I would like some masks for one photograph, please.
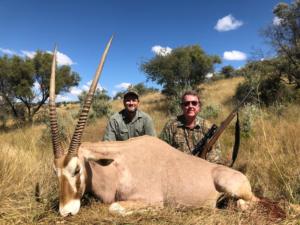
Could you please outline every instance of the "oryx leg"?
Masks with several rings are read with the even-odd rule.
[[[259,199],[252,193],[251,186],[247,177],[238,171],[233,170],[227,167],[221,166],[216,168],[215,168],[213,172],[214,183],[217,191],[221,193],[225,193],[228,195],[238,199],[238,200],[237,204],[240,209],[245,210],[250,207],[250,203],[259,201]]]
[[[122,215],[128,215],[139,212],[144,212],[148,210],[160,208],[164,207],[163,206],[163,205],[159,203],[151,203],[151,204],[140,201],[119,201],[111,204],[109,208],[109,212],[112,213]]]

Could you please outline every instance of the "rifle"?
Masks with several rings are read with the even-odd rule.
[[[199,155],[202,151],[203,153],[202,148],[203,150],[208,140],[211,139],[213,135],[214,135],[218,128],[217,125],[213,124],[209,130],[205,133],[203,138],[200,140],[192,151],[192,155],[199,156],[202,158],[204,158]]]
[[[201,158],[206,159],[207,153],[212,150],[211,149],[225,129],[230,123],[237,114],[238,116],[238,110],[242,105],[248,97],[253,90],[252,88],[243,99],[229,115],[221,124],[218,128],[214,123],[212,126],[209,130],[204,136],[197,144],[195,148],[193,149],[192,154]],[[232,166],[237,156],[239,144],[239,123],[238,118],[237,116],[236,133],[236,141],[238,136],[238,143],[236,142],[235,144],[233,153],[231,166]]]

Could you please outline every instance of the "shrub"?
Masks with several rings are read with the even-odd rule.
[[[209,106],[205,106],[202,110],[201,109],[200,116],[205,119],[214,118],[214,119],[217,118],[220,112],[220,106],[218,105],[207,105]]]
[[[181,102],[181,99],[176,96],[171,96],[173,97],[168,97],[167,100],[167,106],[168,114],[173,115],[177,115],[181,114],[182,111],[180,106]]]
[[[293,90],[283,83],[282,83],[280,79],[276,77],[277,78],[269,78],[262,81],[259,87],[260,96],[259,96],[261,101],[267,106],[273,105],[275,103],[279,103],[290,102],[294,99],[294,95]]]
[[[256,105],[250,104],[246,104],[246,105],[243,109],[241,115],[241,120],[240,118],[241,123],[240,127],[241,135],[244,137],[250,137],[250,136],[253,131],[253,124],[259,112],[258,108]]]
[[[89,121],[95,121],[96,118],[100,118],[104,116],[109,117],[111,116],[112,112],[112,107],[110,102],[110,98],[107,94],[107,91],[97,89],[94,95],[92,105],[89,113],[88,120]],[[79,96],[81,108],[83,106],[85,97],[86,97],[87,93],[85,92],[84,92]]]
[[[283,75],[283,70],[277,65],[280,64],[280,59],[275,58],[275,59],[266,60],[262,61],[256,61],[248,63],[244,68],[240,70],[240,73],[245,75],[246,82],[238,86],[235,96],[236,100],[242,100],[249,90],[254,89],[255,91],[250,96],[246,102],[255,103],[259,102],[268,107],[274,104],[291,102],[297,100],[297,94],[298,90],[296,86],[287,82],[288,80]]]
[[[4,106],[0,106],[0,117],[1,127],[4,128],[5,128],[9,118],[9,116],[7,108]]]
[[[242,101],[247,94],[248,94],[251,89],[253,90],[249,95],[247,99],[246,98],[245,103],[248,103],[253,104],[258,103],[257,93],[255,92],[256,88],[252,83],[248,82],[244,82],[244,83],[239,84],[236,91],[234,98],[237,101]]]

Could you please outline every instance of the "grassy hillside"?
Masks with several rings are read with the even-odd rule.
[[[58,215],[57,204],[56,180],[52,168],[52,151],[49,139],[45,138],[47,130],[45,126],[41,125],[12,130],[0,133],[0,224],[114,224],[272,224],[276,223],[283,224],[300,224],[300,215],[296,208],[300,201],[300,160],[299,156],[300,152],[300,119],[299,115],[300,107],[296,105],[281,105],[266,110],[258,107],[246,107],[241,112],[241,119],[243,134],[241,142],[240,153],[235,168],[243,171],[251,181],[254,192],[259,196],[264,196],[280,202],[287,213],[287,218],[282,221],[271,221],[262,210],[256,209],[249,212],[239,212],[231,208],[225,210],[195,209],[175,209],[169,208],[159,211],[123,217],[108,214],[108,205],[103,205],[92,197],[83,199],[83,205],[78,215],[72,217],[62,218]],[[237,85],[244,80],[240,78],[222,80],[201,86],[202,92],[201,96],[203,103],[203,108],[212,105],[218,108],[216,117],[211,117],[211,121],[218,124],[225,118],[232,108],[231,100]],[[141,98],[141,109],[152,115],[158,135],[168,117],[166,111],[164,97],[159,94],[152,94]],[[107,120],[103,118],[87,126],[82,141],[100,141],[103,135]],[[230,157],[233,139],[233,122],[221,138],[221,145],[225,156]],[[113,110],[118,112],[122,107],[122,101],[113,101]]]

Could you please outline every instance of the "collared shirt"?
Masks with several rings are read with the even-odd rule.
[[[153,122],[150,116],[144,112],[137,110],[136,113],[135,117],[130,122],[126,122],[126,113],[124,108],[123,110],[119,112],[114,114],[110,119],[107,125],[105,133],[103,139],[105,141],[123,141],[128,139],[134,137],[145,135],[156,136],[155,130],[154,127]]]
[[[212,124],[208,121],[200,117],[196,117],[195,126],[191,129],[185,126],[185,119],[183,115],[181,115],[174,118],[170,119],[166,124],[161,133],[160,138],[175,148],[185,153],[190,154],[197,144],[204,136],[206,132],[210,129]],[[219,143],[216,143],[212,150],[207,154],[207,160],[211,162],[218,163],[222,163],[220,147]]]

